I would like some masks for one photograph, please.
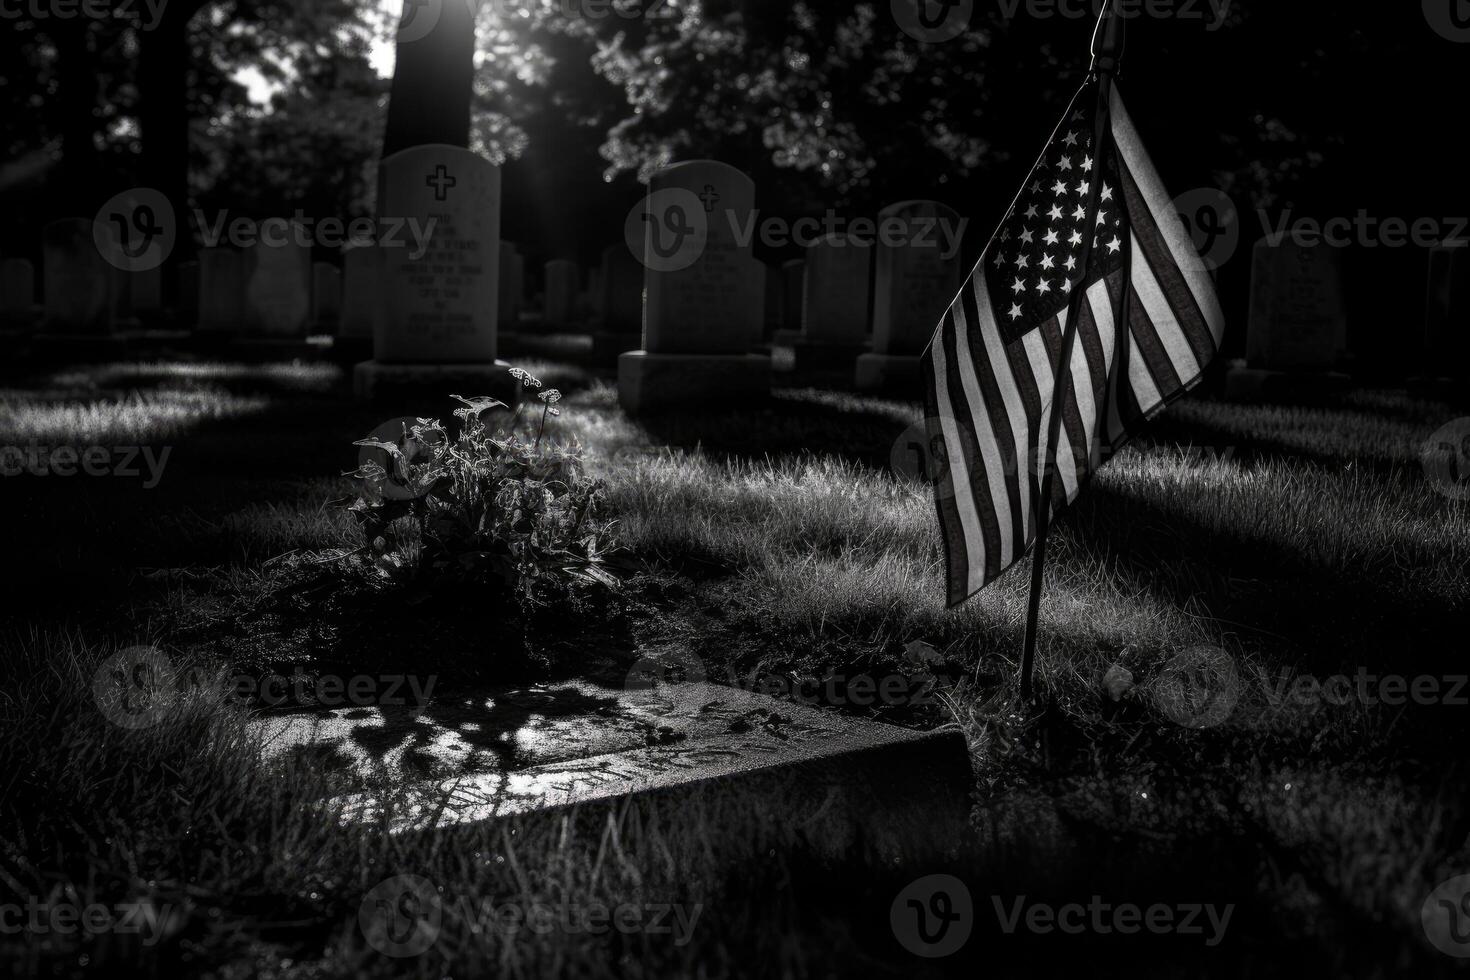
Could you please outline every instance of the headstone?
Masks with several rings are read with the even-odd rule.
[[[1327,245],[1304,246],[1287,235],[1274,242],[1268,237],[1257,242],[1253,250],[1245,363],[1233,362],[1225,374],[1225,398],[1235,402],[1258,402],[1307,394],[1318,395],[1346,389],[1351,378],[1338,370],[1347,351],[1346,311],[1342,252]]]
[[[766,265],[764,274],[765,286],[765,299],[763,315],[764,323],[762,333],[763,340],[768,340],[775,332],[784,326],[784,285],[782,269]]]
[[[199,254],[199,312],[197,329],[200,333],[231,336],[239,332],[244,326],[244,259],[241,253],[229,248],[213,247],[202,249]]]
[[[35,281],[34,268],[30,261],[22,258],[11,258],[0,262],[0,327],[14,328],[28,325],[32,320],[35,304]]]
[[[268,341],[301,341],[306,336],[311,308],[311,257],[308,247],[289,241],[275,246],[259,240],[244,251],[245,287],[244,338]]]
[[[1425,369],[1429,377],[1465,378],[1470,372],[1470,242],[1455,242],[1430,250],[1425,329]]]
[[[1249,368],[1273,371],[1329,371],[1338,366],[1347,349],[1346,307],[1343,294],[1342,256],[1340,251],[1320,244],[1305,248],[1288,236],[1273,246],[1268,238],[1256,243],[1253,254],[1250,313],[1247,329],[1247,360]]]
[[[515,243],[502,241],[500,245],[499,261],[500,277],[498,287],[498,300],[499,306],[498,329],[502,334],[516,332],[519,323],[524,291],[524,259]]]
[[[333,264],[317,261],[313,266],[311,322],[316,333],[335,334],[340,322],[343,297],[342,274]]]
[[[492,394],[507,401],[519,395],[506,363],[497,360],[500,197],[500,170],[483,157],[461,147],[433,143],[406,149],[384,158],[379,165],[378,211],[380,220],[417,220],[423,226],[433,222],[424,253],[418,256],[405,247],[383,248],[382,311],[374,337],[374,359],[357,366],[354,383],[359,397],[372,398],[398,392],[433,390],[439,393]]]
[[[618,356],[625,351],[637,349],[641,343],[644,276],[644,267],[624,243],[606,247],[602,253],[598,328],[593,332],[593,357],[600,363],[615,362]]]
[[[795,364],[801,368],[841,367],[850,371],[852,362],[869,347],[869,292],[872,250],[868,244],[840,235],[827,235],[807,248],[802,307],[801,336],[795,346]]]
[[[127,278],[128,314],[146,325],[159,317],[163,310],[162,276],[163,267],[159,265],[149,269],[125,274]],[[155,244],[149,247],[157,250],[158,246]]]
[[[199,318],[200,276],[200,266],[198,261],[191,260],[179,263],[176,269],[175,322],[180,329],[191,331],[195,329]]]
[[[402,790],[404,805],[387,814],[383,798],[367,788],[333,800],[344,821],[385,826],[389,833],[420,832],[551,813],[570,807],[622,806],[651,794],[672,809],[703,798],[735,813],[754,805],[781,822],[798,823],[822,840],[855,842],[893,858],[949,851],[967,822],[972,771],[965,741],[954,729],[927,734],[751,691],[699,681],[666,682],[657,668],[632,685],[609,678],[573,678],[469,691],[401,707],[337,707],[330,710],[265,714],[251,728],[270,764],[296,763],[334,768],[345,783],[364,786],[387,775]]]
[[[911,389],[920,381],[919,360],[940,318],[957,293],[963,278],[957,236],[962,226],[958,214],[938,201],[918,200],[897,203],[879,211],[874,290],[873,351],[858,358],[855,383],[862,390]]]
[[[574,322],[577,318],[579,288],[579,269],[574,261],[562,259],[555,259],[545,263],[545,284],[544,329],[554,332]]]
[[[82,217],[53,221],[43,230],[43,262],[45,319],[48,332],[59,334],[109,334],[113,328],[117,312],[119,270],[103,258],[94,239],[94,223]]]
[[[677,164],[652,176],[643,215],[646,280],[643,350],[622,353],[619,359],[619,394],[623,409],[635,414],[696,406],[705,410],[745,408],[770,398],[771,358],[751,353],[751,308],[763,304],[749,271],[750,243],[740,235],[748,227],[754,205],[754,184],[738,169],[715,161],[702,160]]]
[[[342,256],[342,305],[336,335],[333,341],[333,357],[340,363],[358,363],[371,357],[375,325],[382,314],[383,248],[373,241],[350,242],[344,249]]]
[[[782,264],[780,277],[782,286],[783,326],[773,337],[773,346],[791,347],[801,339],[802,310],[806,259],[792,259]]]
[[[748,286],[749,294],[758,301],[748,303],[747,312],[750,324],[749,342],[752,349],[762,346],[765,338],[765,311],[767,283],[767,268],[765,264],[751,257],[747,263]]]

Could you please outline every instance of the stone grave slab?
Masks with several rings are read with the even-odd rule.
[[[768,805],[805,793],[829,809],[836,797],[858,823],[877,822],[896,829],[900,811],[937,825],[963,826],[972,776],[966,743],[957,730],[923,733],[702,681],[666,682],[649,675],[647,686],[607,684],[577,679],[432,698],[426,707],[360,708],[264,718],[252,723],[272,760],[295,754],[313,763],[410,782],[409,804],[388,815],[391,832],[438,830],[503,818],[655,795],[707,792]],[[370,789],[335,799],[345,820],[378,823],[385,817],[382,800]]]
[[[357,365],[353,385],[359,399],[442,398],[448,392],[491,395],[509,403],[519,396],[519,387],[509,375],[509,364],[497,359],[501,172],[485,158],[464,148],[445,144],[428,144],[407,148],[384,158],[379,165],[378,211],[380,220],[417,220],[420,227],[432,227],[423,255],[403,245],[383,246],[382,313],[374,334],[374,359]]]
[[[873,351],[858,358],[855,370],[856,386],[863,391],[916,390],[920,377],[919,360],[945,310],[955,296],[963,279],[957,245],[947,237],[961,227],[958,214],[940,202],[916,199],[891,205],[878,213],[879,238],[875,257]]]
[[[770,357],[750,353],[753,318],[764,303],[750,270],[750,240],[741,233],[749,229],[754,205],[754,184],[742,171],[717,161],[697,160],[674,165],[652,176],[642,215],[645,275],[644,348],[619,355],[619,400],[624,410],[634,415],[692,408],[713,412],[746,408],[770,399]]]

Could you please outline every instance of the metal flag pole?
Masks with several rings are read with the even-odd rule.
[[[1047,539],[1050,525],[1050,502],[1057,463],[1056,456],[1064,405],[1071,377],[1070,368],[1085,291],[1083,285],[1091,259],[1094,235],[1085,233],[1080,256],[1082,275],[1069,300],[1066,324],[1056,365],[1044,465],[1036,508],[1037,524],[1022,662],[1020,687],[1022,699],[1029,701],[1032,695],[1032,678]],[[1084,228],[1095,229],[1107,150],[1104,143],[1111,135],[1109,111],[1112,82],[1124,49],[1125,21],[1116,11],[1116,0],[1111,0],[1100,16],[1092,39],[1090,75],[1097,78],[1097,98],[1094,133],[1092,144],[1096,170],[1089,189]]]

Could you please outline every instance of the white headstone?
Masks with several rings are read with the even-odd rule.
[[[574,261],[562,259],[555,259],[545,263],[545,306],[544,323],[551,327],[557,327],[574,322],[577,318],[579,287],[579,269]]]
[[[202,332],[236,333],[244,326],[244,263],[242,254],[229,248],[214,247],[202,249],[199,254],[199,281],[198,292],[199,312],[197,329]]]
[[[311,281],[311,260],[309,248],[292,240],[282,244],[267,244],[264,240],[255,243],[244,251],[245,281],[245,334],[252,337],[289,339],[304,337],[307,331],[310,311]]]
[[[380,161],[378,211],[382,219],[417,219],[422,225],[433,222],[425,254],[416,258],[407,246],[383,244],[383,314],[375,340],[375,360],[384,364],[494,363],[497,347],[500,199],[500,170],[483,157],[463,148],[438,143],[407,148]]]
[[[750,242],[737,236],[748,227],[754,205],[754,184],[744,173],[726,164],[704,160],[677,164],[654,175],[649,184],[650,217],[649,244],[655,255],[676,254],[702,226],[705,231],[703,248],[687,267],[661,272],[652,261],[646,275],[646,349],[656,353],[745,353],[751,346],[750,308],[761,304],[750,270]],[[683,192],[678,197],[664,192]]]
[[[802,338],[805,342],[857,346],[867,342],[869,329],[868,306],[872,250],[869,245],[838,235],[828,235],[807,248],[803,302]]]
[[[313,263],[312,300],[312,310],[311,319],[314,330],[321,333],[335,333],[339,326],[343,296],[342,289],[342,274],[335,266],[325,262]]]
[[[45,317],[48,328],[61,333],[110,333],[116,316],[119,270],[104,259],[95,243],[93,222],[79,217],[51,222],[43,229],[43,262]]]
[[[338,338],[371,339],[374,334],[374,324],[381,314],[382,266],[382,249],[377,243],[352,243],[343,251],[343,274],[342,305],[337,334]]]
[[[948,207],[935,201],[919,200],[894,204],[879,212],[874,299],[874,351],[883,355],[919,355],[926,347],[940,318],[958,292],[962,277],[957,241],[951,241],[949,235],[958,233],[959,215]]]
[[[705,160],[677,164],[652,176],[644,205],[630,216],[628,240],[637,242],[641,225],[645,275],[643,350],[625,351],[619,357],[619,404],[631,415],[667,411],[744,411],[770,398],[771,358],[751,352],[754,329],[764,304],[763,288],[757,281],[747,235],[754,207],[754,184],[744,173],[723,163]]]
[[[1250,313],[1247,330],[1247,361],[1250,368],[1272,370],[1331,370],[1347,351],[1346,308],[1343,292],[1342,254],[1325,244],[1303,247],[1287,235],[1273,246],[1268,238],[1255,243],[1252,268]]]
[[[0,262],[0,322],[11,324],[28,321],[35,303],[34,269],[30,261],[22,258],[11,258]]]

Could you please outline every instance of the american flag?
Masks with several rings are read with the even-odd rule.
[[[1104,455],[1120,447],[1142,422],[1195,384],[1219,347],[1224,320],[1213,286],[1114,88],[1101,148],[1094,141],[1098,81],[1093,80],[1078,93],[969,278],[944,315],[923,358],[928,432],[938,468],[935,488],[947,564],[947,596],[951,607],[972,596],[1023,556],[1035,537],[1055,378],[1071,297],[1078,288],[1085,290],[1064,398],[1050,506],[1052,514],[1075,498]],[[1088,215],[1091,192],[1098,181],[1096,215]],[[1092,248],[1084,260],[1083,243],[1091,236]]]

